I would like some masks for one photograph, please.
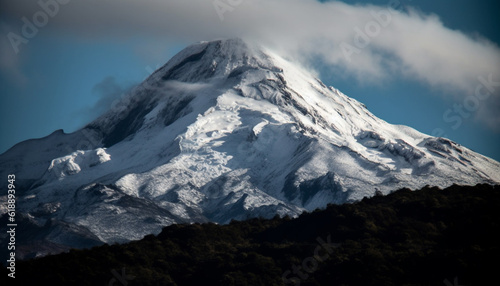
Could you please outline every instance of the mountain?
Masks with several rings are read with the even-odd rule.
[[[77,132],[68,135],[59,130],[45,138],[21,142],[0,156],[0,174],[3,179],[9,174],[16,174],[17,218],[25,222],[24,241],[19,241],[26,257],[94,245],[140,239],[147,234],[160,232],[163,226],[185,222],[207,222],[227,223],[234,219],[241,220],[253,217],[272,217],[277,214],[295,216],[306,210],[313,210],[331,203],[341,204],[372,196],[378,191],[384,194],[404,187],[415,189],[428,185],[446,187],[452,184],[473,185],[479,183],[500,184],[500,163],[474,152],[447,139],[428,136],[409,127],[390,124],[376,117],[362,104],[332,87],[328,87],[306,70],[271,51],[237,39],[196,43],[184,49],[106,113]],[[7,210],[4,196],[0,213],[5,214]]]

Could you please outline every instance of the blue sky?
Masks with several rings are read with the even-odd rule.
[[[0,130],[1,134],[0,153],[23,140],[45,136],[58,129],[73,133],[111,106],[111,102],[133,85],[137,84],[186,45],[196,41],[238,36],[261,42],[316,70],[322,80],[364,103],[377,116],[391,123],[408,125],[428,134],[444,136],[485,155],[500,161],[500,101],[500,86],[494,86],[488,98],[480,99],[473,93],[481,82],[477,76],[500,83],[499,18],[495,12],[500,10],[495,1],[409,1],[352,1],[320,3],[312,0],[281,0],[264,2],[247,0],[235,1],[139,1],[125,0],[91,1],[45,0],[53,13],[30,39],[14,48],[9,33],[23,36],[23,16],[30,21],[42,8],[33,1],[16,1],[2,4],[0,11]],[[399,12],[393,14],[387,26],[368,37],[370,42],[360,49],[355,43],[356,31],[364,31],[374,14],[387,12],[389,3],[396,4]],[[348,61],[341,47],[343,43],[359,49]],[[470,104],[473,108],[460,113],[453,108],[458,104]]]

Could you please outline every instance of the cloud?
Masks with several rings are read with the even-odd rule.
[[[381,82],[400,75],[426,83],[432,87],[444,89],[455,96],[455,101],[459,102],[474,94],[478,81],[478,76],[500,78],[500,48],[484,38],[474,37],[445,27],[437,15],[426,15],[403,6],[403,0],[390,0],[387,6],[351,5],[336,1],[322,3],[312,0],[156,0],[141,1],[125,0],[88,1],[47,0],[69,3],[59,5],[58,13],[51,18],[48,27],[84,37],[103,37],[110,38],[148,37],[160,39],[170,39],[186,43],[217,38],[241,37],[259,42],[307,65],[311,63],[311,59],[320,59],[331,67],[356,78],[361,82]],[[36,1],[26,1],[5,2],[5,11],[14,19],[24,17],[30,18],[42,9]],[[495,106],[500,97],[500,93],[496,90],[489,100],[481,101],[481,115],[475,116],[484,123],[498,122],[500,114],[490,108]],[[19,34],[23,22],[19,21]]]
[[[94,86],[92,90],[92,93],[98,96],[99,99],[90,110],[85,110],[84,115],[87,116],[91,115],[91,118],[93,118],[101,115],[110,109],[116,101],[123,97],[127,94],[131,87],[124,87],[118,83],[114,77],[108,76]]]

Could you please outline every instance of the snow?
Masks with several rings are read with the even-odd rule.
[[[90,168],[95,166],[106,162],[111,160],[111,156],[106,153],[105,149],[101,148],[96,148],[98,149],[85,151],[80,150],[69,155],[59,158],[52,160],[52,161],[47,171],[52,174],[58,178],[62,178],[66,176],[70,176],[78,173],[84,169]]]
[[[126,241],[159,232],[162,226],[185,221],[213,221],[219,223],[256,216],[272,217],[276,214],[296,216],[303,211],[323,207],[330,203],[344,203],[374,195],[376,189],[386,193],[404,187],[415,189],[428,185],[444,187],[454,184],[500,183],[500,164],[446,139],[432,137],[405,126],[389,124],[370,113],[363,104],[345,95],[333,87],[326,87],[308,71],[264,48],[257,48],[240,40],[223,40],[195,44],[183,50],[146,80],[149,89],[137,89],[113,109],[75,134],[56,133],[46,138],[23,143],[0,156],[0,170],[22,170],[31,181],[18,202],[18,211],[32,215],[38,220],[56,219],[86,228],[104,242]],[[109,146],[103,146],[109,135],[129,132],[126,137]],[[42,146],[42,153],[32,157],[24,156],[33,146]],[[81,141],[97,142],[90,150],[79,148]],[[57,147],[66,144],[73,148]],[[123,130],[116,131],[117,126],[122,126]]]

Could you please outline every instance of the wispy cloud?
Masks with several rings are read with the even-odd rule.
[[[0,23],[0,31],[2,34],[2,37],[0,37],[0,75],[16,85],[17,86],[21,86],[26,83],[27,79],[21,70],[21,59],[15,53],[11,46],[9,40],[5,37],[3,35],[6,35],[10,29],[10,27],[3,23]]]
[[[126,95],[130,88],[131,87],[125,87],[117,82],[115,78],[109,75],[100,82],[93,87],[92,92],[93,94],[97,95],[99,99],[92,108],[90,112],[87,109],[86,116],[88,116],[88,113],[93,113],[92,117],[96,117],[100,115],[109,110],[112,105],[114,101],[118,100]]]
[[[240,1],[166,0],[135,1],[131,0],[84,1],[70,0],[51,21],[49,26],[85,37],[148,37],[165,38],[186,42],[232,37],[242,37],[260,42],[306,64],[313,58],[319,58],[334,69],[339,69],[361,81],[379,81],[402,75],[425,83],[432,87],[445,89],[459,101],[473,94],[478,81],[478,76],[486,77],[491,74],[495,80],[500,81],[500,48],[486,39],[446,28],[436,15],[426,15],[402,7],[402,2],[391,1],[393,9],[386,6],[355,6],[335,1],[323,3],[312,0],[244,0]],[[481,102],[482,106],[476,114],[476,118],[489,125],[500,120],[497,104],[500,98],[500,88],[496,88],[489,100]],[[35,1],[10,1],[4,4],[5,10],[13,18],[30,17],[41,8]],[[220,2],[229,5],[237,3],[226,10],[217,10],[214,4]],[[19,32],[22,24],[19,20]]]

